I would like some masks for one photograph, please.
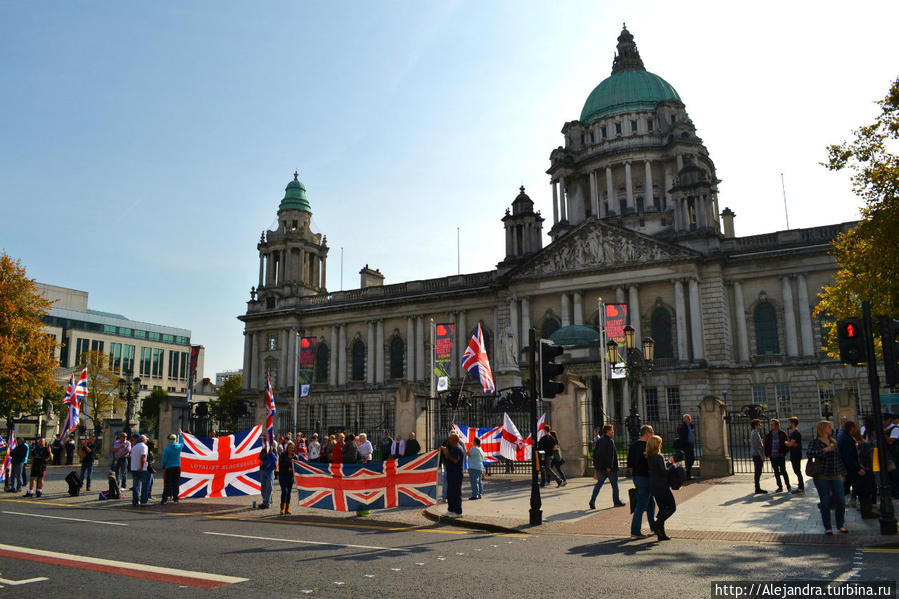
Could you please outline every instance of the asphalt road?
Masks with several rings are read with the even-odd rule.
[[[852,580],[896,579],[899,550],[876,552],[852,548],[763,544],[615,539],[594,537],[499,535],[442,526],[400,527],[319,524],[275,517],[267,521],[241,520],[251,512],[230,516],[168,515],[154,509],[72,507],[6,496],[0,498],[0,597],[96,597],[100,596],[241,597],[262,592],[266,597],[471,597],[525,595],[532,597],[709,597],[712,580],[832,580],[855,575]],[[242,581],[207,580],[205,574],[246,579]],[[158,567],[189,571],[185,573],[156,571]],[[13,586],[8,582],[47,578]]]

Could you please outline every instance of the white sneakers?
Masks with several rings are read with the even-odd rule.
[[[449,511],[444,515],[449,518],[456,518],[461,517],[462,513],[457,513],[450,511]]]

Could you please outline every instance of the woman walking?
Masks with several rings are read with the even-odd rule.
[[[817,473],[813,477],[814,483],[820,498],[819,507],[826,535],[832,535],[831,516],[831,505],[834,505],[836,524],[841,533],[849,533],[844,524],[845,513],[844,478],[847,472],[836,448],[836,443],[833,437],[833,426],[828,420],[821,420],[816,427],[816,437],[810,441],[806,456],[811,460],[815,460],[817,467]]]
[[[670,540],[665,531],[665,521],[671,517],[676,511],[676,503],[668,482],[668,469],[672,466],[665,461],[661,454],[662,438],[654,434],[646,443],[645,457],[647,458],[650,489],[658,509],[655,525],[655,531],[659,541]]]
[[[281,453],[278,459],[278,478],[281,489],[281,514],[291,515],[289,508],[294,477],[293,463],[295,458],[295,446],[293,442],[289,442],[286,446],[285,451]]]

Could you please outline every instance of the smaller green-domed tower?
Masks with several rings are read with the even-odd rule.
[[[285,194],[279,206],[279,211],[290,210],[297,210],[312,213],[310,205],[306,197],[306,189],[304,185],[298,178],[298,172],[295,171],[293,181],[289,182],[285,189]]]

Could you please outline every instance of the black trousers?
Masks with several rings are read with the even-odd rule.
[[[462,513],[462,484],[463,478],[461,468],[457,473],[453,471],[448,470],[446,474],[447,494],[447,505],[448,511],[460,514]]]
[[[282,474],[278,473],[278,479],[281,490],[281,504],[290,504],[292,487],[293,487],[294,477],[292,474]]]
[[[670,489],[667,489],[663,492],[658,494],[654,493],[652,494],[658,508],[656,520],[656,526],[663,525],[665,521],[671,517],[676,512],[676,505],[674,497]]]
[[[165,467],[163,480],[164,486],[162,496],[162,500],[165,501],[170,498],[177,502],[179,496],[180,476],[181,471],[180,467],[170,467],[166,469]]]
[[[799,490],[804,490],[804,478],[803,473],[801,469],[801,455],[795,457],[791,456],[791,462],[792,468],[798,480],[797,485]]]
[[[763,469],[764,463],[763,459],[758,455],[753,455],[754,471],[754,475],[755,489],[758,490],[760,489],[760,481]]]
[[[770,457],[775,478],[778,488],[782,488],[781,480],[781,476],[783,477],[783,481],[789,491],[790,487],[790,481],[786,470],[784,457]]]
[[[695,461],[695,457],[694,444],[684,443],[684,448],[683,450],[685,458],[685,469],[687,477],[691,477],[691,470]]]

